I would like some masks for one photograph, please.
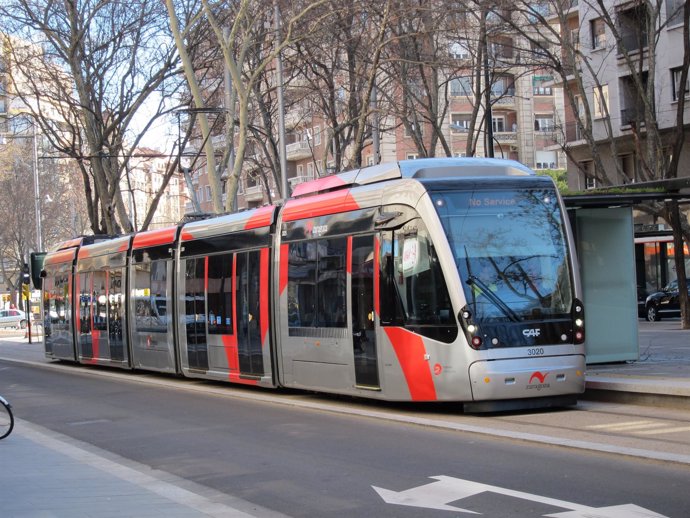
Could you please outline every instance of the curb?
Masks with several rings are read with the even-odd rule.
[[[604,376],[597,376],[586,379],[586,390],[580,399],[644,405],[686,410],[690,410],[690,381],[675,379],[663,379]]]

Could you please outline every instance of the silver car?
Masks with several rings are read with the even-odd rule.
[[[0,311],[0,328],[18,328],[25,329],[27,326],[27,318],[25,312],[17,309],[4,309]]]

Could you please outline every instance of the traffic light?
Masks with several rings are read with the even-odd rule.
[[[22,284],[22,295],[24,300],[30,300],[31,294],[30,286],[27,284]]]
[[[31,279],[29,265],[26,263],[24,263],[22,273],[22,282],[25,286],[29,284]]]

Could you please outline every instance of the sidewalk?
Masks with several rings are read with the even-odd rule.
[[[279,515],[244,501],[221,494],[166,473],[158,472],[138,463],[121,458],[97,448],[19,420],[10,436],[0,441],[0,498],[3,518],[178,518],[275,516]]]

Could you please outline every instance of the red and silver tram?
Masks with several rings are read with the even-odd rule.
[[[573,404],[585,385],[584,313],[574,247],[563,204],[552,181],[513,161],[493,159],[424,159],[368,167],[300,184],[283,206],[270,206],[123,237],[75,239],[46,256],[44,267],[45,352],[48,358],[163,372],[269,387],[287,387],[398,401],[456,401],[475,411]]]

